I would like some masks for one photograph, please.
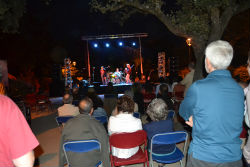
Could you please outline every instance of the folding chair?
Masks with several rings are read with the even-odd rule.
[[[175,113],[175,111],[173,110],[169,110],[168,113],[167,119],[174,119]]]
[[[146,162],[148,167],[149,167],[148,155],[147,148],[147,135],[145,131],[144,130],[140,130],[132,133],[120,133],[112,134],[109,139],[110,145],[110,153],[111,167],[116,166],[128,165],[132,164],[143,163],[145,167],[145,164]],[[144,145],[143,150],[139,147],[139,151],[134,155],[131,157],[126,159],[120,158],[117,157],[112,155],[112,147],[114,147],[122,149],[127,149],[139,146],[140,146],[143,145]]]
[[[135,112],[134,111],[133,116],[140,119],[140,113],[139,112]]]
[[[69,119],[73,118],[73,116],[58,116],[56,117],[56,121],[58,125],[58,126],[62,125],[62,124],[67,122]]]
[[[159,163],[167,164],[174,163],[180,161],[181,167],[183,167],[182,159],[184,158],[184,154],[186,150],[186,145],[188,137],[188,133],[183,131],[177,131],[175,132],[163,133],[154,135],[151,140],[150,153],[150,161],[151,167],[155,167],[153,165],[153,161],[155,161]],[[154,151],[154,146],[155,144],[160,145],[171,144],[175,144],[175,148],[173,152],[164,154],[157,154],[152,151],[153,149]],[[176,143],[178,143],[182,142],[185,141],[183,148],[183,152],[178,148],[176,147]]]
[[[101,150],[101,145],[98,140],[94,140],[95,139],[91,140],[87,140],[71,141],[65,142],[63,145],[63,149],[67,163],[70,167],[70,163],[74,157],[68,157],[68,152],[80,153],[84,153],[89,152],[95,150]],[[102,162],[103,161],[99,161],[95,166],[96,167],[98,167]],[[77,164],[80,166],[81,166],[81,164]]]

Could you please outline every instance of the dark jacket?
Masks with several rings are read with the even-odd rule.
[[[107,132],[102,124],[94,118],[86,114],[79,114],[79,115],[68,121],[65,126],[62,133],[60,146],[59,159],[59,167],[63,167],[66,162],[65,156],[62,147],[64,142],[69,141],[82,140],[93,139],[97,139],[101,144],[101,152],[97,151],[93,151],[85,153],[82,153],[85,155],[81,155],[81,153],[75,153],[70,153],[69,156],[74,159],[71,162],[71,167],[79,167],[77,166],[86,167],[94,166],[100,161],[102,161],[104,167],[110,167],[109,150],[109,145]]]

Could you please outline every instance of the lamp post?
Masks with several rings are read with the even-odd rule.
[[[191,41],[193,39],[189,38],[186,40],[186,42],[189,47],[189,53],[188,60],[190,63],[191,56],[190,58],[190,53],[191,49],[190,51],[191,47],[191,44],[192,46]]]

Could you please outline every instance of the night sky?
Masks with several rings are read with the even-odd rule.
[[[149,37],[142,39],[142,54],[144,58],[146,68],[155,68],[157,64],[157,53],[160,51],[166,51],[166,56],[175,56],[179,58],[179,64],[181,68],[187,64],[188,56],[188,48],[184,39],[176,36],[169,32],[165,26],[153,16],[149,15],[136,14],[126,21],[124,26],[120,26],[116,18],[109,14],[105,15],[90,11],[89,0],[76,0],[72,1],[66,0],[53,0],[50,5],[46,5],[42,0],[27,0],[27,9],[25,15],[21,21],[20,33],[12,35],[6,34],[2,34],[0,38],[0,48],[2,52],[1,59],[8,59],[9,71],[14,74],[23,70],[24,63],[26,67],[31,66],[36,69],[49,68],[50,65],[56,62],[55,58],[51,58],[54,52],[58,52],[62,55],[67,56],[76,61],[81,68],[86,66],[86,43],[80,39],[82,36],[97,35],[123,34],[130,33],[148,33]],[[121,61],[116,66],[130,61],[129,59],[132,54],[128,47],[121,49],[117,47],[113,47],[108,50],[104,48],[99,48],[94,51],[90,41],[90,49],[92,65],[97,67],[102,64],[115,64],[119,60]],[[110,41],[114,45],[117,41]],[[35,70],[39,73],[41,70]],[[121,57],[114,57],[119,55]]]

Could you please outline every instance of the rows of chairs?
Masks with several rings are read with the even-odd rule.
[[[119,166],[143,163],[145,167],[145,163],[149,167],[149,166],[154,167],[153,160],[159,163],[168,164],[179,162],[181,167],[183,167],[183,162],[184,154],[186,151],[187,142],[188,136],[187,132],[181,131],[167,133],[157,134],[153,136],[151,140],[151,144],[147,151],[147,135],[144,130],[140,130],[132,133],[128,133],[112,134],[109,139],[110,145],[110,153],[111,167],[115,166]],[[67,162],[70,166],[70,159],[67,154],[70,152],[80,153],[84,153],[95,150],[101,150],[101,144],[96,140],[82,140],[78,141],[71,141],[63,143],[63,148]],[[127,159],[121,159],[116,157],[112,155],[112,147],[120,148],[123,149],[127,149],[131,148],[139,146],[139,150],[136,154],[131,157]],[[156,154],[151,150],[154,150],[154,145],[159,144],[163,145],[166,144],[175,144],[175,147],[174,151],[170,153],[166,154]],[[181,142],[185,142],[184,143],[182,151],[176,146],[176,144]],[[96,165],[97,166],[103,162],[99,161]],[[148,159],[148,150],[149,150],[150,154]]]

